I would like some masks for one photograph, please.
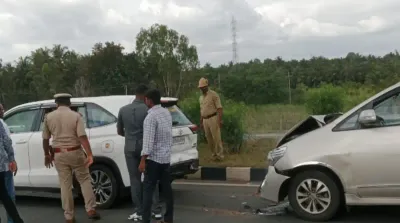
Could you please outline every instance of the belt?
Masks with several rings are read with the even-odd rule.
[[[203,119],[208,119],[217,115],[217,112],[216,112],[212,114],[207,116],[204,116]]]
[[[81,146],[76,146],[78,147],[66,148],[55,148],[53,149],[54,153],[66,152],[75,151],[81,149]]]

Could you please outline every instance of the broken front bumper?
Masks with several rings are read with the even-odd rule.
[[[265,199],[269,201],[274,203],[278,203],[280,202],[279,197],[279,193],[281,188],[284,183],[289,177],[276,173],[275,167],[273,166],[269,166],[268,171],[263,182],[262,183],[260,189],[260,196]]]

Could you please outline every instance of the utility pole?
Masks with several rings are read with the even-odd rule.
[[[218,86],[220,90],[221,88],[220,75],[220,73],[218,73]]]
[[[125,95],[127,95],[128,90],[127,89],[127,85],[124,85],[125,91]]]
[[[290,71],[288,71],[288,88],[289,92],[288,90],[289,94],[289,104],[292,104],[291,95],[291,84],[290,75]]]
[[[237,40],[237,22],[235,17],[232,13],[231,22],[231,28],[232,46],[232,66],[230,70],[229,69],[229,73],[231,76],[234,70],[232,69],[237,69],[236,65],[238,61],[238,57]],[[218,77],[220,80],[220,75]],[[221,87],[220,83],[219,86]]]
[[[237,32],[236,27],[237,23],[235,18],[232,14],[231,22],[231,26],[232,42],[232,64],[234,65],[236,64],[238,59],[237,46]]]

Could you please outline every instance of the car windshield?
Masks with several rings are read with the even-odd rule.
[[[191,122],[184,114],[176,105],[171,106],[166,108],[170,111],[172,118],[173,122],[173,126],[182,126],[189,125],[193,124]]]

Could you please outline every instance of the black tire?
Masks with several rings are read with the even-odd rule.
[[[95,188],[92,180],[92,183],[95,195],[96,196],[97,208],[104,209],[109,209],[116,205],[119,199],[118,200],[119,196],[120,189],[119,191],[120,186],[112,170],[106,166],[101,164],[93,164],[90,168],[90,172],[92,179],[95,172],[96,171],[100,171],[106,174],[106,176],[110,179],[112,188],[111,191],[110,189],[111,193],[109,198],[106,202],[102,203],[99,203],[99,196],[96,192]],[[80,196],[78,197],[83,198],[80,186],[76,179],[75,180],[74,185],[74,189],[76,193]]]
[[[294,213],[300,218],[307,221],[328,221],[335,217],[340,209],[341,205],[341,200],[342,195],[337,184],[335,182],[329,175],[323,172],[319,171],[306,171],[298,174],[292,179],[289,187],[289,191],[288,196],[290,204],[293,209]],[[317,214],[313,214],[308,212],[303,209],[297,200],[296,196],[296,192],[298,187],[303,181],[309,179],[314,179],[320,181],[324,183],[330,192],[330,199],[331,197],[330,203],[326,209],[322,212]]]

